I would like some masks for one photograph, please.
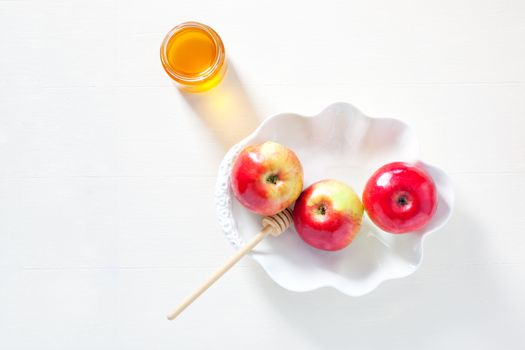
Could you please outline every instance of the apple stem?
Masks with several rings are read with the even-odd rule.
[[[266,180],[270,183],[275,184],[277,183],[278,177],[276,174],[272,174],[268,176]]]

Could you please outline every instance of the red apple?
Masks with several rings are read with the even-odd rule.
[[[245,207],[254,212],[266,216],[273,215],[290,206],[300,194],[303,186],[303,172],[301,163],[293,151],[277,143],[269,141],[260,144],[249,146],[243,149],[236,159],[232,169],[231,183],[234,195]]]
[[[294,223],[296,230],[300,236],[305,242],[314,247],[323,250],[334,251],[342,249],[349,245],[357,234],[360,228],[363,212],[363,206],[357,194],[350,187],[339,181],[335,180],[323,180],[313,184],[303,191],[296,203],[294,209]]]
[[[419,230],[425,226],[431,219],[437,208],[437,192],[434,182],[431,177],[422,167],[402,162],[395,162],[384,165],[373,174],[366,184],[363,194],[363,202],[368,215],[375,224],[385,231],[392,233],[405,233]]]

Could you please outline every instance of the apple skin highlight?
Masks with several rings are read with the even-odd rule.
[[[276,214],[293,204],[300,194],[303,186],[303,171],[301,163],[293,151],[275,142],[268,141],[261,144],[249,146],[242,150],[236,159],[232,169],[231,180],[232,189],[235,196],[243,206],[256,213],[267,216]]]

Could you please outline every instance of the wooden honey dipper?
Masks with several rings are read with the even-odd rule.
[[[190,295],[174,310],[167,316],[168,320],[173,320],[204,292],[241,259],[245,255],[249,252],[269,234],[275,237],[280,235],[282,233],[290,226],[293,221],[292,210],[288,208],[274,215],[265,217],[262,220],[263,229],[256,235],[245,245],[240,249],[221,267]]]

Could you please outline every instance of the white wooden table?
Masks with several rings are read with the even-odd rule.
[[[525,1],[318,1],[310,5],[305,1],[235,1],[1,0],[0,5],[0,349],[405,349],[523,349],[525,324]],[[269,115],[287,110],[313,115],[335,100],[352,102],[370,116],[397,117],[412,125],[420,137],[423,158],[450,172],[456,187],[457,206],[450,224],[427,240],[422,268],[406,279],[387,282],[367,297],[351,298],[329,289],[296,295],[279,287],[248,257],[174,322],[166,321],[165,314],[233,252],[216,224],[213,197],[216,170],[225,150]],[[183,98],[161,68],[158,51],[163,36],[174,24],[193,19],[212,25],[224,39],[233,72],[224,88],[209,94]]]

